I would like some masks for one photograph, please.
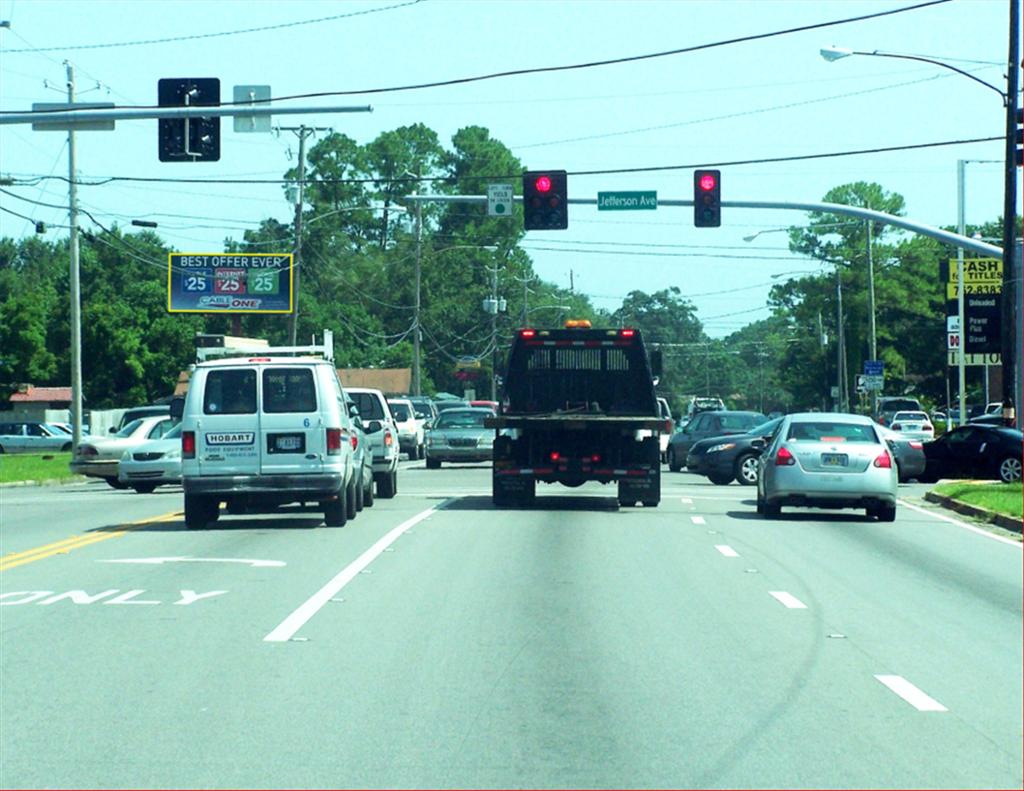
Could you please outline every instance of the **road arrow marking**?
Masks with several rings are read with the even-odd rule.
[[[96,562],[111,563],[144,564],[156,565],[173,562],[202,562],[235,563],[247,564],[254,568],[265,567],[281,567],[286,565],[284,561],[232,558],[209,558],[187,557],[154,557],[152,558],[118,559],[101,559]]]

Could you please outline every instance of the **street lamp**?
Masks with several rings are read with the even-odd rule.
[[[1020,0],[1009,0],[1009,39],[1007,65],[1007,88],[1005,92],[997,87],[965,71],[945,62],[924,57],[876,51],[868,52],[833,46],[820,49],[821,57],[830,62],[852,55],[883,57],[924,62],[955,72],[997,93],[1000,97],[1006,110],[1005,134],[1004,200],[1002,304],[1000,333],[1001,341],[1003,404],[1002,416],[1006,425],[1014,425],[1015,416],[1015,389],[1021,387],[1016,376],[1018,349],[1015,327],[1021,317],[1015,314],[1015,302],[1013,289],[1016,283],[1016,247],[1015,243],[1017,186],[1016,161],[1018,94],[1020,59]],[[963,295],[962,265],[958,263],[959,276],[958,289]],[[965,328],[961,324],[960,331],[963,339]],[[963,361],[963,341],[959,360]],[[1018,314],[1022,307],[1018,304],[1016,308]],[[963,260],[961,251],[957,261]],[[964,396],[961,387],[961,405]],[[961,383],[964,371],[961,366]]]

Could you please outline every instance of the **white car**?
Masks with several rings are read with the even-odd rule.
[[[161,438],[175,426],[177,421],[166,415],[158,415],[134,420],[116,433],[108,436],[91,436],[79,444],[76,454],[69,465],[71,472],[88,476],[103,478],[111,487],[119,489],[128,488],[118,478],[120,461],[125,452],[148,440]]]
[[[425,438],[425,419],[418,418],[413,403],[406,399],[387,399],[397,429],[400,452],[406,452],[410,460],[415,460],[423,457]]]
[[[892,420],[890,428],[907,438],[926,440],[934,440],[934,428],[928,415],[922,411],[899,411],[894,414]]]
[[[160,485],[180,484],[182,475],[181,454],[181,427],[180,422],[160,438],[146,441],[124,451],[118,466],[118,478],[119,482],[141,494],[150,494]]]

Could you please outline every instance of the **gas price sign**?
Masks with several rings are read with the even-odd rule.
[[[255,253],[171,253],[168,257],[168,312],[237,313],[290,313],[292,309],[293,254]]]

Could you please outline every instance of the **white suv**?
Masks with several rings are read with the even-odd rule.
[[[417,417],[414,406],[410,400],[404,399],[387,399],[397,428],[400,452],[406,452],[410,460],[416,460],[423,457],[425,441],[425,420]]]
[[[181,408],[182,468],[186,527],[197,530],[218,518],[220,502],[226,502],[230,513],[267,510],[284,503],[314,501],[322,506],[327,526],[343,526],[357,511],[359,475],[354,471],[351,422],[344,393],[331,360],[266,355],[201,362],[194,367],[185,401],[172,405],[172,414]]]
[[[397,472],[400,452],[397,427],[385,397],[380,390],[365,388],[347,388],[346,392],[351,400],[356,404],[373,457],[373,476],[377,486],[376,491],[377,496],[385,499],[394,497],[397,492]]]

